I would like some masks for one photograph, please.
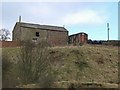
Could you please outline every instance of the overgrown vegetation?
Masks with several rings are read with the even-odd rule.
[[[35,44],[31,42],[27,41],[27,42],[21,44],[23,44],[18,54],[18,61],[17,66],[18,76],[20,80],[20,83],[25,84],[36,83],[40,83],[40,87],[51,87],[51,85],[53,82],[55,78],[55,76],[53,76],[51,69],[51,63],[49,57],[49,49],[48,51],[49,44],[48,46],[47,42],[42,41],[39,43]]]
[[[10,72],[8,74],[4,73],[4,77],[6,76],[8,79],[4,79],[3,81],[6,82],[4,87],[23,87],[27,88],[31,87],[36,88],[53,87],[62,88],[91,87],[117,87],[118,79],[118,48],[113,46],[91,46],[85,45],[77,47],[78,46],[58,47],[48,47],[49,45],[45,42],[37,44],[34,44],[30,42],[26,42],[28,43],[23,43],[23,46],[19,48],[4,48],[3,51],[3,55],[7,55],[6,59],[8,59],[9,68],[5,67],[8,69],[4,69],[2,70],[6,72]],[[12,83],[8,83],[8,80],[9,79],[10,82],[12,78]],[[6,66],[4,62],[2,63]],[[5,59],[4,57],[1,59]]]
[[[15,68],[17,68],[13,66],[16,66],[9,60],[11,60],[8,56],[8,54],[4,52],[2,55],[2,86],[3,88],[7,88],[16,87],[14,86],[18,85],[17,77],[14,71],[16,71]]]
[[[81,71],[88,67],[89,67],[88,63],[86,62],[85,57],[83,52],[78,50],[72,50],[72,53],[74,53],[76,58],[75,64],[77,65],[75,66],[79,66],[78,67]]]
[[[3,56],[3,76],[8,75],[9,75],[10,74],[6,72],[10,72],[11,74],[15,73],[16,74],[19,85],[24,85],[34,83],[40,83],[40,86],[45,87],[50,87],[50,85],[52,82],[53,78],[51,70],[51,63],[49,57],[48,49],[48,45],[47,43],[42,41],[42,43],[35,44],[31,42],[27,41],[28,42],[22,42],[22,46],[20,47],[19,51],[15,53],[16,57],[15,59],[16,63],[14,65],[15,72],[11,72],[13,68],[14,67],[10,67],[10,66],[14,66],[10,63],[10,59],[11,58],[4,56],[8,54],[4,53]],[[8,87],[5,84],[9,85],[6,83],[4,83],[4,87]],[[7,78],[9,78],[11,77],[7,76]],[[4,79],[3,81],[8,81]],[[5,71],[5,75],[4,73]],[[11,87],[13,87],[12,85]]]

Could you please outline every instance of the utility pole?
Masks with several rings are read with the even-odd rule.
[[[109,27],[109,23],[107,23],[107,27],[108,33],[108,43],[109,41],[109,32],[110,28]]]

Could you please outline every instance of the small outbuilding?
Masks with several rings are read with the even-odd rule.
[[[65,27],[55,26],[47,25],[43,25],[28,23],[20,22],[16,22],[16,23],[15,25],[12,34],[13,32],[13,40],[18,41],[24,41],[28,40],[36,42],[41,42],[39,41],[43,40],[47,42],[51,45],[53,46],[62,45],[67,45],[68,43],[68,33],[67,29],[63,28]]]
[[[88,34],[87,34],[83,32],[75,34],[69,36],[69,44],[80,44],[83,43],[81,44],[87,43],[88,39]]]

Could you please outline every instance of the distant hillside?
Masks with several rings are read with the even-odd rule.
[[[82,46],[73,46],[59,47],[55,47],[49,48],[49,55],[50,55],[49,59],[51,60],[52,70],[53,72],[54,70],[54,80],[52,83],[52,87],[66,88],[77,87],[75,88],[86,87],[105,87],[110,88],[115,87],[116,89],[118,82],[118,47],[112,46],[93,45],[84,45]],[[3,50],[4,54],[6,51],[9,55],[9,57],[13,59],[15,55],[16,50],[19,50],[19,48],[4,48]],[[22,87],[30,87],[32,88],[41,87],[37,81],[36,83],[24,85],[20,84],[19,84],[15,86]]]

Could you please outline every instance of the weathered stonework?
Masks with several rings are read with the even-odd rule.
[[[68,41],[68,31],[63,27],[53,26],[43,25],[33,24],[27,23],[17,22],[13,30],[13,40],[20,41],[24,41],[29,40],[37,42],[41,42],[39,41],[43,40],[47,41],[50,45],[54,46],[59,45],[67,45]],[[35,35],[37,34],[38,36]]]

